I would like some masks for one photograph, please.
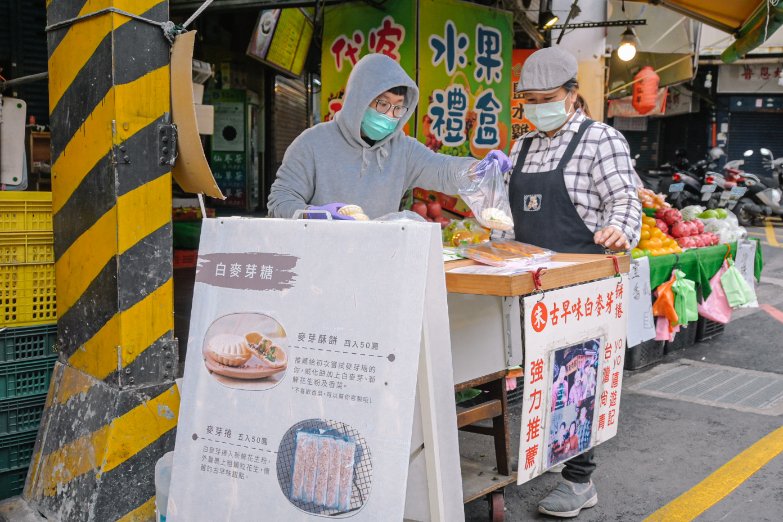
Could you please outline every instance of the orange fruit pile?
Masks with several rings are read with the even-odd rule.
[[[649,251],[649,255],[656,256],[679,253],[683,252],[676,240],[658,228],[655,219],[647,216],[643,216],[640,240],[637,248],[643,251]]]

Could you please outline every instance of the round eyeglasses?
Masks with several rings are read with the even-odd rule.
[[[395,118],[400,118],[407,113],[408,107],[399,105],[393,105],[387,101],[383,99],[375,99],[375,110],[382,114],[386,114],[390,108],[394,108],[392,113]]]

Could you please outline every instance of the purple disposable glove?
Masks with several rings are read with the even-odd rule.
[[[480,179],[483,178],[487,171],[495,164],[503,174],[512,169],[512,163],[505,153],[499,150],[492,150],[475,166],[474,171],[476,177]]]
[[[354,217],[342,215],[337,211],[348,204],[345,203],[329,203],[329,204],[318,206],[309,206],[306,210],[316,210],[325,211],[331,214],[332,218],[338,220],[354,220]],[[306,218],[313,219],[326,219],[323,213],[308,213]]]

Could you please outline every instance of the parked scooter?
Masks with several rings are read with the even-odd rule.
[[[761,218],[773,215],[783,216],[783,206],[780,205],[783,198],[783,193],[780,188],[783,181],[783,161],[776,160],[768,149],[761,149],[761,153],[765,158],[764,165],[776,174],[777,179],[767,180],[747,172],[742,173],[742,180],[737,188],[744,185],[747,191],[739,200],[732,210],[736,215],[741,226],[749,226]],[[749,157],[754,151],[746,151],[745,156]]]

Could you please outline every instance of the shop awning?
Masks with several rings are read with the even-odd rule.
[[[628,0],[631,1],[661,5],[711,26],[736,36],[737,40],[723,52],[721,57],[724,62],[729,63],[736,61],[762,44],[783,25],[783,1],[772,7],[767,0],[735,0],[727,1],[705,0]]]

